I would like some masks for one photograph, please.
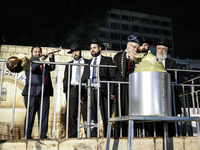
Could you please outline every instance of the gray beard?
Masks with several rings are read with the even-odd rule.
[[[167,57],[167,53],[162,54],[156,53],[156,56],[158,60],[165,60]]]

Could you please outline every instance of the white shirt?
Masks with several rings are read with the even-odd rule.
[[[77,65],[73,65],[72,68],[72,74],[71,81],[71,85],[77,85],[80,83],[76,81],[76,69]],[[84,66],[81,66],[80,68],[81,74],[81,78],[84,70]],[[84,59],[82,58],[78,59],[80,60],[80,64],[84,64]],[[78,63],[78,60],[74,60],[73,63],[76,64]],[[80,78],[79,81],[81,80]]]
[[[163,60],[159,60],[163,65],[165,69],[165,59]]]
[[[97,62],[96,65],[100,65],[101,57],[101,55],[98,55],[100,56],[94,57],[92,58],[91,65],[93,65],[94,61],[95,58],[97,58]],[[90,78],[92,81],[93,68],[94,67],[90,66]],[[98,76],[97,78],[97,84],[98,82]]]

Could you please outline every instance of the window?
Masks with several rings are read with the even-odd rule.
[[[110,13],[110,18],[114,19],[118,19],[118,15],[116,14]]]
[[[133,25],[132,27],[132,31],[135,32],[140,32],[140,27],[138,26]]]
[[[163,30],[163,35],[166,36],[171,36],[171,31],[167,30]]]
[[[162,32],[158,29],[153,28],[155,29],[153,29],[153,34],[160,35],[161,33]]]
[[[151,33],[151,29],[147,27],[143,27],[143,33]]]
[[[130,35],[122,34],[121,37],[121,39],[127,41],[127,37]]]
[[[141,20],[137,17],[132,17],[132,22],[136,22],[139,23],[140,21]]]
[[[160,21],[156,20],[152,20],[152,24],[155,25],[160,25]]]
[[[170,27],[168,26],[170,26],[170,22],[162,21],[162,26]]]
[[[144,18],[142,19],[142,23],[149,24],[152,22],[148,19]]]
[[[129,21],[130,19],[130,17],[126,15],[121,15],[121,20]]]
[[[118,24],[116,23],[110,23],[110,28],[113,29],[118,29]]]
[[[115,33],[110,33],[110,39],[119,39],[119,34]]]
[[[129,30],[129,26],[126,24],[121,24],[121,30]]]

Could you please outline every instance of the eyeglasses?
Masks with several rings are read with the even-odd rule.
[[[167,51],[167,48],[163,48],[159,47],[156,49],[159,50]]]
[[[129,45],[136,49],[138,48],[138,45],[132,45],[130,42]]]

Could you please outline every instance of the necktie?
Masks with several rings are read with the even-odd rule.
[[[92,81],[92,83],[97,83],[96,75],[96,71],[97,67],[93,67]],[[96,65],[97,63],[97,58],[95,58],[94,61],[93,65]]]
[[[46,69],[45,71],[44,79],[44,83],[47,87],[48,85],[46,73]],[[41,64],[41,68],[43,71],[43,64]]]
[[[79,77],[80,67],[81,66],[77,65],[76,68],[76,82],[79,82]],[[78,63],[79,64],[80,64],[80,60],[79,58]]]

